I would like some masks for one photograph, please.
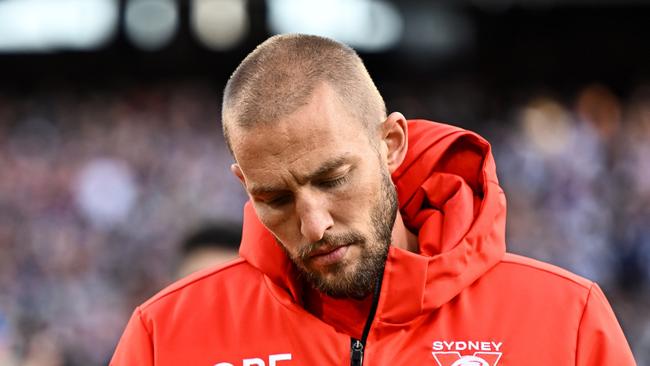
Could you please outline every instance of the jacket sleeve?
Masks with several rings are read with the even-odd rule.
[[[590,289],[589,293],[579,326],[577,342],[576,361],[576,366],[592,366],[609,365],[632,366],[636,365],[632,353],[613,311],[601,289],[594,283]]]
[[[143,321],[140,308],[138,306],[133,313],[120,340],[110,363],[110,366],[154,366],[153,353],[153,345],[152,338]]]

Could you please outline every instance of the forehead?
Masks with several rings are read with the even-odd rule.
[[[325,85],[316,89],[308,104],[274,122],[260,124],[251,128],[236,128],[232,136],[233,151],[237,162],[245,175],[255,170],[290,169],[301,171],[308,170],[335,156],[351,156],[366,154],[371,144],[362,122],[356,119],[337,98],[332,89]]]

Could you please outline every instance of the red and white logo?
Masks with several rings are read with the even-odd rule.
[[[497,366],[502,354],[500,350],[502,346],[502,342],[486,341],[434,341],[432,354],[439,366]]]

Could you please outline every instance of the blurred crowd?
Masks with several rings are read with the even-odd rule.
[[[132,308],[170,282],[174,275],[179,242],[190,229],[210,221],[230,221],[239,225],[245,196],[238,182],[229,173],[230,158],[223,143],[219,126],[219,97],[206,87],[176,83],[152,87],[130,87],[99,91],[53,87],[25,96],[0,94],[0,307],[0,365],[106,365]]]
[[[548,95],[540,95],[514,110],[512,124],[492,129],[496,135],[492,140],[501,182],[506,193],[509,208],[507,230],[509,250],[556,264],[598,282],[605,291],[625,331],[639,365],[650,365],[650,280],[650,201],[650,86],[639,87],[623,101],[603,85],[586,85],[570,100],[562,102]]]
[[[174,279],[180,242],[188,231],[206,222],[227,222],[238,225],[246,195],[229,171],[231,160],[221,136],[219,120],[220,93],[199,81],[178,81],[166,83],[98,88],[50,86],[23,94],[0,89],[0,366],[27,365],[106,365],[133,307]],[[511,251],[554,263],[599,282],[606,292],[626,332],[639,364],[650,364],[650,290],[650,121],[650,86],[641,86],[621,98],[603,85],[584,85],[571,99],[540,92],[490,114],[489,118],[469,113],[490,96],[464,84],[459,86],[463,98],[447,104],[439,89],[419,90],[417,96],[395,86],[385,93],[389,109],[400,109],[406,116],[446,121],[479,131],[492,142],[500,178],[508,199],[508,244]]]

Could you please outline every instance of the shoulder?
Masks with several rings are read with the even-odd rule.
[[[533,259],[509,253],[506,253],[500,262],[483,276],[484,283],[491,291],[511,300],[521,301],[523,306],[532,306],[532,304],[550,308],[558,306],[562,308],[571,304],[578,313],[585,306],[591,289],[595,286],[594,282],[556,266]]]
[[[522,256],[506,253],[500,262],[482,276],[471,288],[471,293],[481,306],[507,316],[501,316],[499,321],[509,326],[516,327],[524,323],[528,327],[537,328],[543,325],[551,325],[554,330],[570,334],[572,329],[577,329],[588,302],[592,289],[597,286],[589,280],[553,265]]]
[[[498,265],[496,269],[505,272],[509,275],[516,275],[528,282],[533,281],[542,281],[548,285],[555,284],[582,289],[588,291],[594,284],[592,281],[557,266],[527,257],[510,253],[506,253]]]
[[[262,283],[262,274],[243,259],[239,258],[229,262],[196,272],[171,284],[140,305],[140,310],[147,313],[156,313],[173,308],[177,309],[186,307],[193,308],[200,304],[211,304],[217,299],[222,301],[247,287],[259,287]]]

